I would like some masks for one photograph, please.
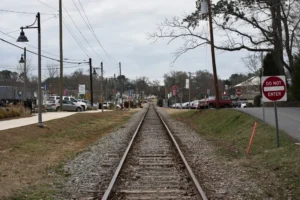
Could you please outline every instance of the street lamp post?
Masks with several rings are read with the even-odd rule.
[[[24,63],[24,87],[23,94],[24,92],[23,96],[23,100],[25,103],[26,99],[26,86],[27,76],[26,63],[27,59],[26,54],[26,47],[24,47],[24,54],[21,55],[21,58],[19,62],[20,64],[23,63]]]
[[[23,30],[26,29],[38,29],[38,125],[39,127],[43,127],[42,116],[42,105],[41,80],[41,28],[40,17],[40,13],[38,12],[36,16],[36,19],[33,24],[25,27],[22,26],[20,29],[21,29],[20,35],[18,39],[17,38],[17,42],[28,42],[28,40]],[[33,26],[36,24],[37,22],[37,26]]]

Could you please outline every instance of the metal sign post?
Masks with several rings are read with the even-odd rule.
[[[263,109],[263,120],[265,123],[265,108],[264,101],[262,99]]]
[[[275,114],[276,128],[276,135],[277,141],[276,139],[277,143],[277,147],[279,147],[280,146],[279,135],[278,118],[277,109],[277,102],[274,102],[274,108]]]
[[[274,102],[275,121],[276,125],[276,133],[277,147],[281,146],[280,145],[279,134],[278,120],[277,107],[277,102],[280,101],[287,101],[286,81],[285,76],[263,76],[261,81],[262,85],[262,88],[263,102]]]

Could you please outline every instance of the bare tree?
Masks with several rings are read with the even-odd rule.
[[[34,70],[35,70],[35,68],[32,64],[32,59],[28,57],[27,56],[26,63],[26,74],[28,81],[32,75]],[[25,72],[24,69],[25,71],[24,65],[23,63],[19,63],[17,66],[17,70],[19,75],[19,80],[23,82],[24,82],[24,77],[25,73],[23,72]]]
[[[242,58],[242,60],[245,66],[250,72],[251,73],[255,74],[256,76],[260,76],[260,70],[262,66],[262,61],[263,57],[262,53],[255,53],[251,54],[248,54],[248,56]]]
[[[49,78],[57,78],[59,76],[58,67],[59,66],[52,64],[54,63],[47,63],[46,67],[47,69],[47,74]]]
[[[290,0],[283,2],[279,0],[255,1],[242,1],[220,0],[213,7],[213,20],[215,32],[222,37],[222,41],[215,44],[215,49],[226,51],[233,51],[246,50],[252,52],[273,52],[274,58],[280,73],[284,74],[283,66],[291,73],[293,69],[293,54],[299,51],[299,44],[300,2],[295,0]],[[205,28],[205,16],[201,12],[201,0],[196,0],[196,11],[183,18],[174,18],[170,20],[167,19],[157,27],[157,30],[153,33],[148,34],[149,38],[155,42],[159,39],[168,39],[170,43],[178,39],[183,39],[184,43],[175,53],[175,57],[174,61],[183,54],[198,47],[206,44],[210,44],[209,34]],[[287,56],[287,60],[283,59]]]

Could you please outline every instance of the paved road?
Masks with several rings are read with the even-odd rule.
[[[23,126],[34,124],[37,124],[38,120],[38,118],[37,114],[32,115],[34,116],[29,117],[16,119],[6,120],[0,121],[0,131]],[[66,117],[77,113],[75,112],[49,112],[47,113],[43,113],[42,115],[42,119],[43,121],[47,121],[60,118]],[[86,114],[90,113],[99,112],[103,112],[100,110],[95,110],[91,111],[79,112],[82,113],[86,113]],[[107,111],[106,109],[105,111]]]
[[[292,137],[300,141],[300,108],[278,108],[278,120],[279,128],[287,133]],[[263,120],[263,109],[261,108],[238,108],[235,110],[239,110],[249,114],[262,120]],[[275,128],[275,117],[274,108],[265,108],[265,115],[266,123],[267,123],[274,126]]]

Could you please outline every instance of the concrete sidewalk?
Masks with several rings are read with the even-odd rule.
[[[38,120],[38,115],[36,114],[32,115],[34,116],[22,118],[16,119],[6,120],[0,121],[0,131],[3,130],[25,126],[33,124],[37,124]],[[43,122],[48,121],[55,119],[62,118],[73,115],[79,113],[83,114],[84,113],[92,113],[103,112],[100,110],[92,110],[94,111],[76,112],[51,112],[43,113],[42,116],[42,120]]]

